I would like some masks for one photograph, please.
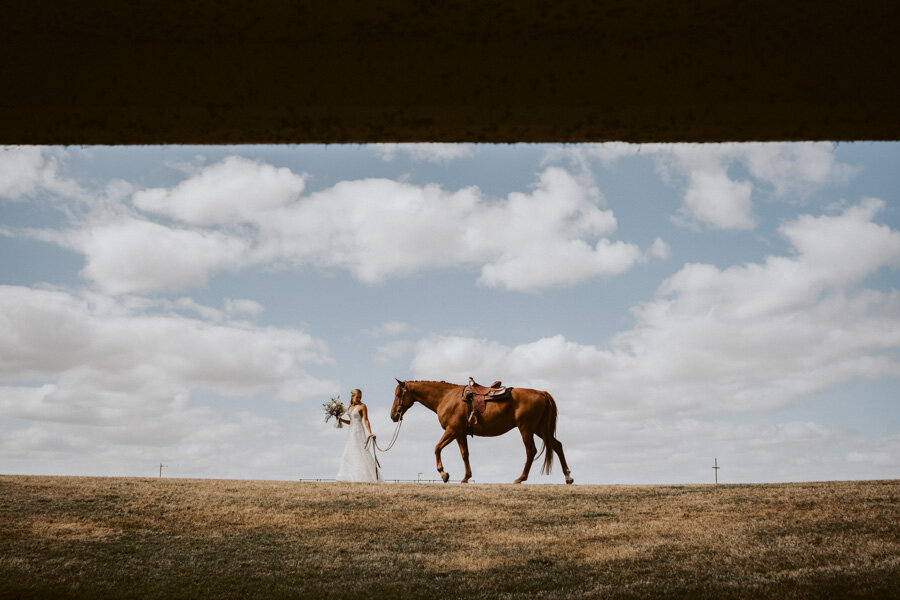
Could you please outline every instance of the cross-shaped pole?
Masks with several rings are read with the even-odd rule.
[[[717,479],[718,469],[720,469],[720,468],[717,464],[717,458],[715,458],[714,461],[714,466],[711,468],[714,469],[715,477],[715,481],[716,485],[718,483]]]
[[[167,467],[167,465],[162,465],[164,464],[160,463],[159,468],[159,476],[161,479],[162,473],[162,471],[163,467]]]

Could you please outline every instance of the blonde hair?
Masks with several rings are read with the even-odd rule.
[[[360,389],[354,389],[352,390],[351,391],[351,404],[352,402],[352,398],[355,393],[356,396],[360,403],[362,394]]]

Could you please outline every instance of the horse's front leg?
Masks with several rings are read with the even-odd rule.
[[[444,431],[444,432],[435,448],[436,464],[438,473],[440,474],[445,484],[449,479],[449,474],[444,471],[441,458],[441,450],[454,439],[455,433],[449,428]]]
[[[469,460],[469,455],[467,441],[465,435],[457,438],[465,468],[465,477],[460,481],[467,484],[472,475]]]

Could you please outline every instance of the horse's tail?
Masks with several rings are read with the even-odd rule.
[[[547,401],[541,421],[539,425],[540,430],[540,434],[544,443],[542,450],[546,450],[541,472],[544,474],[550,474],[552,469],[554,450],[554,443],[557,420],[557,408],[553,397],[547,392],[542,392]]]

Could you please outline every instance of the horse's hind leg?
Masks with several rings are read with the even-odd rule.
[[[444,432],[435,448],[436,464],[438,473],[440,474],[445,484],[449,479],[449,474],[444,471],[441,456],[441,450],[454,439],[455,435],[448,427]]]
[[[537,450],[534,441],[533,433],[520,428],[520,430],[526,449],[526,462],[521,476],[513,482],[516,483],[520,483],[527,480],[534,458],[537,453]]]
[[[467,441],[466,437],[464,435],[461,437],[457,437],[457,441],[459,445],[465,468],[465,475],[461,482],[467,484],[472,475],[469,460],[469,455]]]
[[[558,455],[565,477],[566,484],[571,484],[575,481],[571,476],[563,451],[562,444],[554,437],[552,440],[554,451]]]

